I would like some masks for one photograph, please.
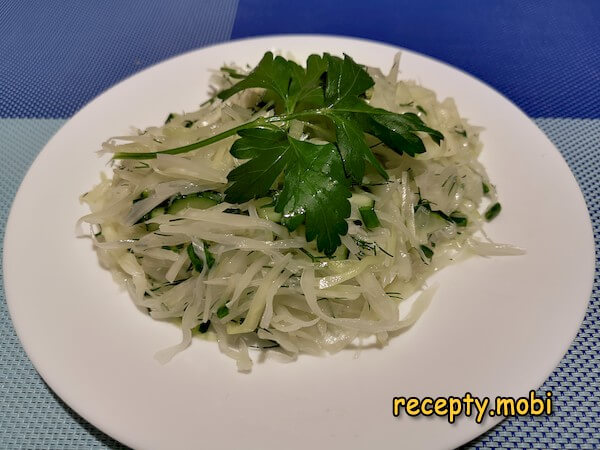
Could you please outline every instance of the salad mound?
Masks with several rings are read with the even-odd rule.
[[[112,177],[103,176],[100,183],[80,198],[92,211],[80,220],[90,225],[90,234],[100,261],[129,292],[134,302],[156,320],[177,320],[182,330],[182,342],[158,352],[156,357],[164,363],[191,344],[194,335],[214,336],[222,352],[236,360],[239,371],[249,371],[253,365],[248,348],[269,349],[268,354],[292,361],[301,353],[317,354],[338,352],[359,338],[362,342],[375,341],[381,345],[417,320],[430,301],[433,290],[424,289],[427,278],[438,269],[470,255],[519,254],[519,248],[491,243],[482,230],[502,210],[495,190],[478,158],[483,146],[478,137],[482,129],[461,118],[452,99],[438,100],[434,92],[411,81],[398,79],[399,54],[388,73],[358,64],[350,56],[310,55],[304,65],[268,52],[252,70],[230,64],[213,74],[213,97],[194,112],[168,114],[164,124],[107,140],[101,150],[112,155]]]

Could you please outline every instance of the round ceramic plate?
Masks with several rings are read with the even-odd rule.
[[[237,373],[234,362],[220,353],[215,342],[199,340],[164,367],[153,358],[156,351],[180,341],[179,329],[141,313],[99,265],[89,240],[75,238],[74,222],[87,211],[76,199],[98,181],[107,161],[94,153],[104,139],[138,127],[161,124],[169,111],[193,111],[207,96],[209,71],[227,62],[256,64],[266,50],[280,49],[303,59],[310,53],[348,53],[358,62],[388,70],[398,48],[356,39],[316,36],[278,36],[232,42],[191,52],[158,64],[114,86],[81,110],[54,136],[34,162],[18,192],[8,221],[4,253],[5,282],[9,309],[20,340],[40,375],[64,401],[91,423],[123,443],[136,448],[171,449],[199,447],[217,449],[238,446],[267,449],[344,448],[444,448],[463,444],[496,424],[498,417],[476,424],[473,418],[460,418],[452,425],[445,419],[392,417],[393,396],[443,396],[470,393],[479,396],[520,396],[541,385],[566,352],[582,321],[592,286],[594,250],[590,220],[580,190],[561,155],[535,125],[509,101],[484,84],[459,70],[410,51],[402,51],[401,77],[416,80],[437,92],[439,98],[454,97],[462,116],[484,127],[482,160],[498,188],[504,211],[486,229],[494,240],[526,248],[525,257],[474,258],[440,272],[435,278],[440,287],[432,304],[417,323],[382,349],[349,350],[329,357],[304,356],[289,365],[270,360],[256,364],[251,374]]]

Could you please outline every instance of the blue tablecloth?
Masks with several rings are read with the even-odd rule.
[[[548,1],[493,1],[466,0],[452,3],[432,0],[348,1],[305,0],[297,2],[245,0],[210,0],[71,2],[25,2],[0,0],[0,235],[3,239],[8,211],[19,183],[33,159],[56,130],[83,105],[119,80],[168,57],[209,44],[256,35],[280,33],[317,33],[355,36],[387,42],[436,57],[481,78],[519,105],[555,143],[572,169],[582,189],[592,217],[597,249],[600,223],[600,4],[596,0]],[[591,302],[581,329],[566,356],[541,388],[554,392],[555,410],[551,416],[510,418],[469,445],[476,448],[600,448],[600,305],[597,269]],[[82,448],[119,447],[117,443],[81,419],[48,389],[25,355],[12,328],[2,289],[0,293],[0,448]]]

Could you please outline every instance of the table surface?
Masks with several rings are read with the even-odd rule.
[[[443,2],[433,0],[347,1],[305,0],[293,3],[274,0],[211,0],[72,2],[24,2],[0,0],[0,236],[3,240],[7,216],[17,188],[33,159],[59,127],[86,103],[118,81],[146,67],[177,54],[214,43],[258,35],[286,33],[315,33],[354,36],[386,42],[429,55],[462,69],[487,82],[522,108],[558,147],[580,184],[592,218],[596,247],[600,233],[600,1],[478,1]],[[592,296],[582,327],[564,358],[539,391],[553,390],[555,411],[550,416],[510,418],[467,446],[475,448],[600,448],[600,313],[598,256],[596,252],[596,272]],[[0,289],[0,448],[117,448],[122,446],[80,418],[45,385],[21,348],[8,314],[2,285]]]

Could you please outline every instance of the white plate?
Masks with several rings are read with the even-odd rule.
[[[194,51],[158,64],[114,86],[80,111],[54,136],[34,162],[16,196],[7,227],[4,254],[7,301],[17,333],[33,364],[52,389],[85,419],[123,443],[138,448],[230,448],[234,446],[269,449],[344,448],[437,448],[461,445],[498,422],[488,418],[481,426],[464,417],[452,426],[444,419],[392,417],[392,396],[435,396],[464,394],[520,396],[541,385],[566,352],[582,320],[590,296],[594,267],[594,248],[590,220],[579,187],[559,153],[537,127],[509,101],[479,81],[451,67],[415,53],[403,50],[401,74],[437,91],[439,97],[454,96],[462,115],[487,128],[482,137],[485,145],[482,158],[499,190],[503,212],[487,229],[494,239],[527,248],[527,256],[474,259],[444,270],[436,277],[441,286],[430,308],[412,329],[396,338],[385,348],[363,350],[358,359],[352,350],[324,358],[305,356],[290,365],[273,362],[257,364],[250,375],[237,373],[233,362],[219,352],[215,343],[199,340],[165,367],[154,361],[154,352],[179,340],[178,329],[142,314],[99,266],[89,240],[74,238],[74,223],[85,211],[76,198],[95,183],[106,162],[93,153],[107,137],[128,131],[130,125],[142,127],[161,123],[170,111],[193,110],[206,96],[209,70],[229,61],[255,64],[267,49],[283,49],[303,58],[312,52],[348,53],[361,63],[388,69],[397,48],[363,40],[317,36],[278,36],[232,42]]]

